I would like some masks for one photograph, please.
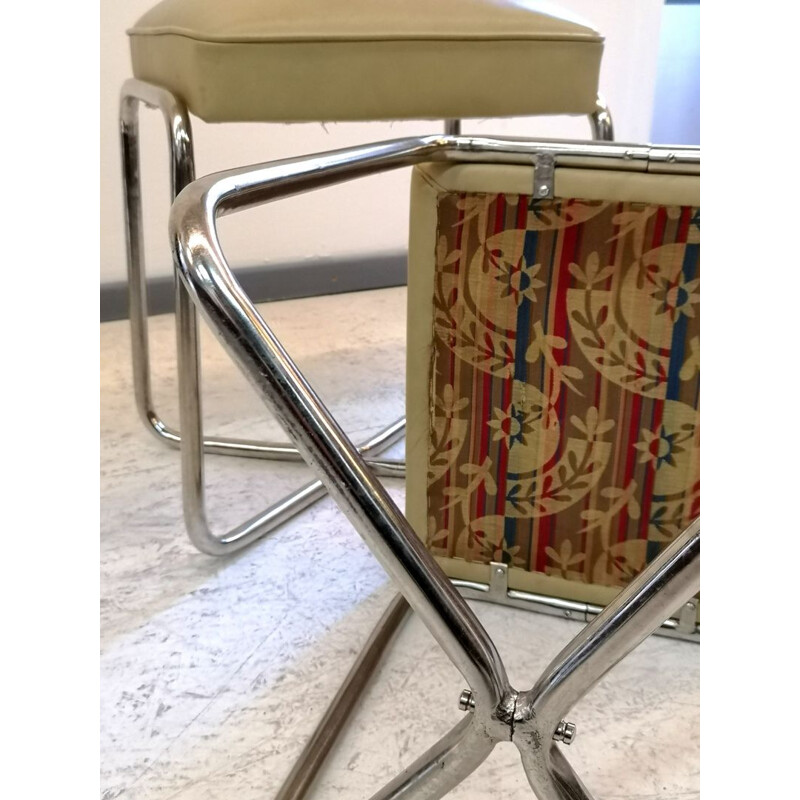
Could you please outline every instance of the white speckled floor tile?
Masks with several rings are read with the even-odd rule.
[[[381,568],[330,500],[323,500],[262,541],[228,559],[215,559],[195,551],[188,541],[181,518],[178,455],[146,432],[133,407],[127,322],[101,325],[101,758],[102,800],[267,800],[274,795],[393,592]],[[690,800],[699,796],[699,647],[656,637],[647,641],[593,690],[570,714],[580,733],[567,754],[586,784],[604,800]],[[361,439],[403,413],[405,289],[392,289],[263,305],[265,316],[350,433]],[[458,721],[457,699],[464,682],[417,619],[408,621],[311,794],[315,798],[367,798]],[[209,517],[220,532],[310,479],[304,466],[214,457],[207,459]],[[476,610],[498,645],[514,684],[526,689],[556,652],[580,629],[574,622],[476,603]],[[208,432],[235,436],[283,438],[252,391],[211,338],[204,335],[204,401]],[[531,798],[515,747],[497,747],[488,761],[451,794],[452,798]],[[176,420],[173,316],[152,320],[151,339],[157,406],[169,423]],[[387,482],[397,502],[402,502],[402,484]]]

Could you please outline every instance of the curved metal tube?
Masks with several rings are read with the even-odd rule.
[[[145,278],[139,143],[139,107],[142,103],[161,112],[165,123],[169,154],[171,201],[195,178],[195,166],[190,115],[184,103],[167,89],[136,79],[129,79],[122,85],[119,116],[123,173],[123,194],[129,293],[129,314],[131,329],[134,397],[137,410],[146,427],[161,441],[177,450],[181,445],[181,433],[163,420],[155,409],[152,394],[148,342],[146,282]],[[210,454],[295,462],[303,461],[297,449],[288,444],[227,437],[206,436],[203,440],[203,453]],[[188,359],[199,349],[198,336],[193,309],[183,308],[188,320],[182,327]],[[404,474],[404,462],[396,460],[379,460],[374,463],[378,474],[401,478]],[[387,435],[394,435],[394,424],[387,429]],[[184,289],[176,282],[177,297]],[[199,394],[199,384],[193,389]]]
[[[284,782],[274,800],[302,800],[310,788],[327,755],[345,726],[373,672],[377,667],[383,654],[410,610],[402,595],[397,595],[392,600],[358,656],[341,686]]]
[[[655,630],[676,609],[693,597],[698,592],[700,565],[700,521],[699,517],[651,563],[648,569],[638,575],[617,597],[558,654],[528,694],[531,714],[537,716],[539,725],[545,720],[551,720],[554,726],[585,693],[609,670]]]
[[[610,110],[603,97],[598,94],[597,101],[597,106],[595,110],[589,117],[592,132],[592,136],[595,140],[610,141],[614,141],[614,133],[613,122]]]
[[[641,573],[588,625],[558,654],[529,691],[520,693],[517,706],[518,719],[514,741],[520,751],[524,768],[530,784],[541,800],[591,800],[591,795],[574,772],[563,754],[551,741],[556,726],[574,704],[590,690],[603,676],[654,631],[671,612],[696,594],[699,588],[700,566],[700,522],[699,517]]]
[[[542,747],[547,753],[546,759],[541,758],[535,751],[520,749],[521,762],[530,786],[538,800],[593,800],[592,794],[580,779],[563,753],[554,742],[543,742]]]
[[[150,375],[138,136],[138,112],[140,103],[161,110],[167,131],[172,199],[193,180],[195,171],[190,116],[184,103],[166,89],[135,79],[129,79],[123,84],[120,102],[120,124],[123,170],[124,206],[128,270],[134,394],[137,411],[148,429],[160,440],[175,448],[181,448],[182,434],[166,423],[154,408]],[[223,555],[247,546],[323,496],[325,492],[317,482],[310,484],[220,537],[212,533],[206,519],[203,476],[203,453],[296,462],[303,458],[292,445],[226,437],[205,437],[202,427],[202,407],[198,333],[195,310],[180,281],[176,281],[176,324],[178,331],[178,380],[181,394],[182,428],[191,432],[191,441],[186,441],[182,458],[183,472],[184,517],[191,541],[202,551],[214,555]],[[368,460],[377,475],[403,478],[406,469],[403,460]],[[602,101],[598,99],[598,111],[590,118],[595,139],[613,139],[612,129],[597,122],[610,117]],[[362,448],[363,453],[379,452],[399,439],[395,424],[383,430],[375,442]],[[461,132],[461,120],[445,120],[445,133],[455,135]]]
[[[178,380],[184,435],[164,422],[155,409],[152,396],[149,354],[138,129],[140,104],[161,110],[167,131],[172,199],[195,178],[190,116],[185,105],[168,90],[133,78],[122,85],[119,114],[122,158],[134,394],[137,411],[147,427],[157,438],[182,451],[184,514],[190,540],[200,551],[213,555],[223,555],[237,551],[269,532],[325,495],[326,491],[318,481],[312,482],[221,536],[212,533],[206,518],[203,453],[298,462],[303,460],[297,449],[288,444],[219,437],[203,438],[198,331],[195,309],[182,282],[176,279],[175,300],[178,349]],[[387,427],[361,448],[363,453],[378,453],[401,439],[404,432],[404,419]],[[373,463],[373,469],[381,476],[402,477],[405,473],[404,461],[380,460]]]
[[[246,375],[411,605],[470,685],[475,701],[475,714],[412,767],[413,774],[421,775],[470,730],[484,750],[504,735],[519,746],[527,769],[545,770],[542,782],[552,784],[553,798],[589,798],[567,763],[545,755],[556,724],[550,718],[583,691],[664,620],[680,601],[696,592],[694,562],[699,553],[699,530],[692,529],[652,565],[567,648],[530,692],[517,693],[510,687],[502,661],[483,627],[429,554],[360,455],[325,408],[237,282],[224,257],[216,233],[216,216],[343,180],[425,161],[474,161],[530,164],[540,152],[553,153],[558,164],[594,162],[598,168],[658,169],[661,161],[699,164],[699,150],[685,147],[665,160],[660,149],[639,146],[460,137],[428,137],[387,142],[225,172],[196,181],[182,192],[171,210],[170,235],[182,279],[217,336]],[[400,797],[416,788],[403,777],[377,797]],[[437,788],[428,796],[422,787],[415,796],[439,797]],[[467,747],[476,761],[478,743]],[[543,799],[552,796],[539,784]],[[532,787],[539,780],[529,771]]]
[[[454,589],[354,447],[324,407],[236,281],[220,249],[214,223],[217,213],[239,209],[350,177],[439,158],[485,158],[486,150],[500,160],[528,162],[538,149],[532,143],[459,137],[429,137],[348,149],[316,158],[293,159],[268,165],[254,171],[236,170],[194,182],[178,197],[171,216],[171,236],[183,278],[215,332],[350,519],[473,689],[477,704],[494,708],[509,691],[506,673],[492,643],[468,606]],[[575,150],[573,142],[552,145],[567,154]],[[607,145],[590,145],[601,152],[618,153]]]
[[[124,83],[121,91],[119,116],[123,173],[122,177],[129,293],[129,313],[131,328],[134,394],[137,410],[148,429],[158,437],[177,447],[180,440],[179,436],[163,422],[153,407],[149,363],[146,287],[145,279],[138,121],[139,103],[161,110],[167,129],[172,199],[195,178],[190,116],[184,104],[169,92],[147,83],[131,79]]]
[[[480,732],[469,714],[413,763],[373,796],[370,800],[438,800],[469,776],[491,754],[496,742]]]

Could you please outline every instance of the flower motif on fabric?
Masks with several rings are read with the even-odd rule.
[[[527,437],[534,433],[534,424],[539,422],[544,414],[544,408],[539,405],[532,405],[526,410],[512,403],[508,411],[498,408],[494,409],[495,419],[488,422],[489,427],[495,430],[493,441],[504,440],[510,450],[515,443],[520,443],[524,446],[528,444]]]
[[[568,582],[622,587],[699,512],[699,212],[695,207],[562,199],[530,203],[531,197],[465,193],[440,196],[433,298],[433,356],[430,361],[428,544],[436,556],[483,564],[494,561]]]
[[[608,265],[602,268],[600,266],[600,259],[597,252],[593,250],[586,259],[585,267],[578,263],[572,262],[568,265],[569,272],[581,283],[588,288],[603,284],[607,279],[615,273],[617,268],[613,265]]]
[[[444,386],[441,396],[435,398],[435,404],[443,413],[445,418],[457,417],[459,412],[464,409],[469,405],[469,398],[463,397],[456,399],[453,384],[448,384]]]
[[[596,439],[602,439],[602,436],[613,428],[615,424],[614,420],[609,420],[599,421],[599,415],[598,410],[594,405],[587,409],[585,420],[581,420],[578,416],[572,415],[571,420],[572,424],[586,436],[587,441],[593,441]]]
[[[656,311],[660,314],[668,314],[673,323],[682,314],[693,319],[696,315],[695,307],[699,302],[699,279],[686,281],[681,271],[673,281],[664,276],[660,276],[657,280],[658,289],[650,295],[662,304]]]
[[[493,476],[493,464],[487,456],[481,464],[465,463],[460,466],[459,472],[468,479],[466,485],[457,485],[446,487],[441,494],[448,499],[441,507],[445,509],[461,506],[465,520],[469,518],[469,505],[471,496],[477,491],[482,490],[488,495],[493,496],[497,494],[497,485]]]
[[[502,258],[497,258],[494,252],[492,262],[495,272],[494,277],[503,287],[500,297],[510,297],[515,303],[519,307],[525,298],[529,299],[532,303],[536,302],[536,290],[543,288],[546,284],[536,277],[541,269],[541,264],[527,265],[522,256],[513,261]]]
[[[674,456],[685,451],[677,442],[681,441],[680,432],[668,433],[662,424],[658,433],[645,429],[641,429],[642,439],[633,446],[641,452],[639,463],[653,462],[658,471],[664,462],[671,466],[675,466]]]
[[[699,373],[700,366],[699,337],[696,336],[691,338],[688,344],[688,353],[678,375],[682,381],[688,381],[693,379],[695,374]]]
[[[554,569],[547,568],[548,575],[557,572],[562,578],[573,580],[584,580],[584,576],[580,571],[571,569],[585,561],[585,553],[577,553],[573,555],[573,546],[571,540],[567,539],[562,542],[559,552],[552,547],[548,546],[545,549],[546,554],[554,566]]]

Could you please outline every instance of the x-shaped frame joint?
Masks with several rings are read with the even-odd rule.
[[[558,731],[563,729],[563,718],[574,704],[615,664],[631,651],[669,615],[670,611],[696,594],[699,581],[699,517],[627,588],[559,653],[530,690],[519,692],[508,686],[495,704],[477,701],[467,693],[462,702],[471,713],[412,765],[375,796],[372,800],[394,800],[405,797],[432,799],[440,797],[463,780],[483,762],[498,742],[511,740],[520,751],[523,767],[534,794],[541,800],[591,800],[591,795],[574,771],[555,740]]]

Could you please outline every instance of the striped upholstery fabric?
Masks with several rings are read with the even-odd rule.
[[[585,584],[613,587],[623,586],[699,513],[699,208],[571,199],[535,201],[524,195],[451,193],[440,194],[434,290],[434,327],[430,379],[430,435],[428,458],[428,544],[434,555],[481,563],[498,561],[529,571]]]

